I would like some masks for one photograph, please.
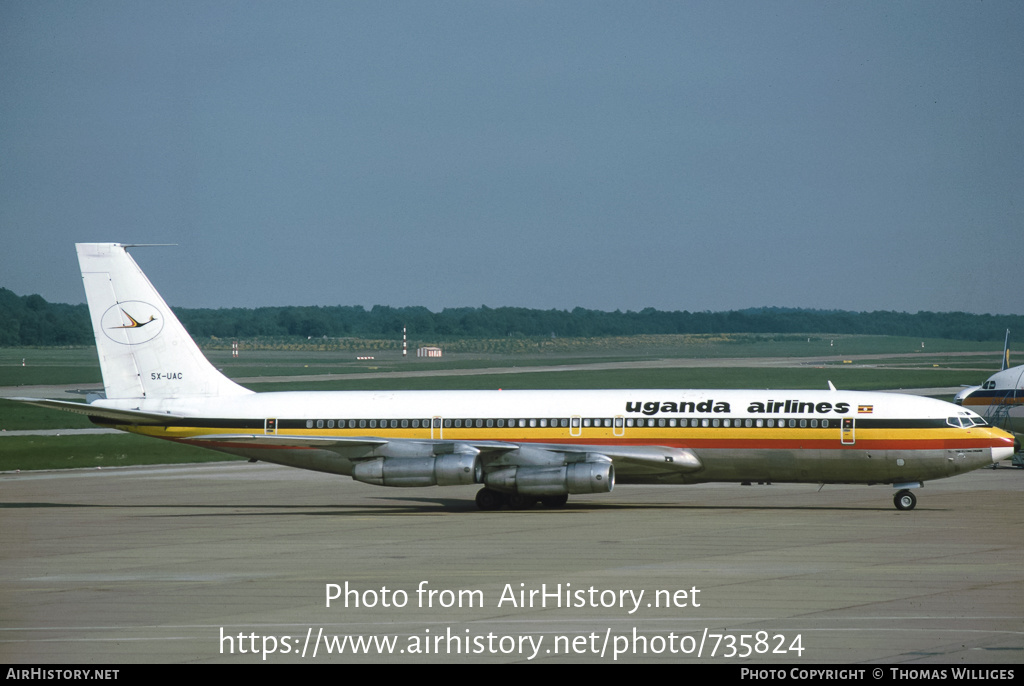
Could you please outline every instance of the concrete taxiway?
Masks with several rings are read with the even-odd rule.
[[[476,488],[379,489],[343,478],[237,461],[212,465],[0,474],[0,663],[264,662],[328,661],[425,662],[671,661],[823,663],[1019,663],[1024,659],[1023,470],[984,470],[927,485],[914,512],[895,511],[889,487],[715,484],[689,487],[620,487],[610,494],[572,497],[566,509],[478,513],[472,501]]]

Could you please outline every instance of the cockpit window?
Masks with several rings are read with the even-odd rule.
[[[983,426],[987,425],[986,421],[981,417],[976,415],[969,415],[971,416],[955,417],[948,417],[946,421],[948,425],[955,427],[968,428],[975,426]]]

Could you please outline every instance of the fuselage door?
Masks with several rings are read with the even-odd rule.
[[[432,418],[431,425],[431,439],[439,439],[443,438],[442,419],[439,415]]]
[[[266,418],[265,421],[264,433],[267,435],[276,435],[277,431],[276,418]]]
[[[855,417],[843,417],[841,421],[841,443],[844,445],[853,445],[855,442]]]
[[[616,416],[613,420],[613,436],[619,437],[624,436],[625,428],[625,421],[623,416]]]

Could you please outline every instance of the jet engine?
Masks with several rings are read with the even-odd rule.
[[[370,484],[395,487],[411,487],[464,485],[483,482],[482,469],[478,453],[455,453],[440,455],[433,457],[382,457],[360,462],[354,466],[352,475],[355,480]]]
[[[606,461],[578,462],[559,467],[512,466],[496,470],[487,474],[484,481],[487,487],[499,491],[534,496],[552,496],[574,494],[610,492],[614,486],[614,467],[609,459],[605,457]]]

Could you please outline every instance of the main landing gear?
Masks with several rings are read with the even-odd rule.
[[[476,495],[476,504],[481,511],[492,511],[500,509],[507,505],[510,509],[521,510],[532,509],[538,502],[549,508],[556,508],[564,506],[568,500],[568,495],[542,496],[533,496],[516,493],[506,493],[488,488],[483,488]]]
[[[904,489],[896,493],[893,500],[895,507],[900,510],[910,510],[914,509],[917,503],[917,498],[910,490]]]

